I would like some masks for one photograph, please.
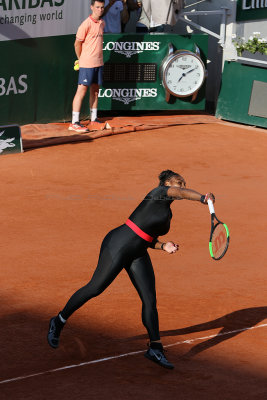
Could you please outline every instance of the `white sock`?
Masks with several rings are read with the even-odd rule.
[[[62,317],[60,313],[59,312],[58,316],[62,323],[66,323],[66,320]]]
[[[90,110],[90,119],[92,122],[96,120],[97,118],[97,108],[93,108],[91,109]]]
[[[72,114],[72,124],[76,124],[74,123],[79,122],[79,120],[80,112],[77,112],[73,111]]]

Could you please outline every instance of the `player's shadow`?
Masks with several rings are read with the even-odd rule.
[[[254,327],[265,319],[267,319],[267,307],[253,307],[232,312],[214,320],[184,328],[172,330],[161,331],[160,333],[161,337],[182,335],[222,328],[221,329],[214,338],[213,335],[204,335],[202,342],[197,344],[190,349],[183,357],[188,358],[192,357],[199,353],[234,337],[249,329]],[[135,339],[139,339],[147,337],[146,335],[135,336]],[[189,339],[187,343],[191,343]]]

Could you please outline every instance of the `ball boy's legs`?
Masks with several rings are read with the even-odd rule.
[[[69,127],[69,131],[70,130],[82,133],[88,132],[88,129],[80,124],[80,112],[83,100],[86,94],[88,88],[89,87],[81,84],[79,84],[77,88],[77,90],[73,100],[72,109],[72,123]]]
[[[105,129],[106,125],[107,124],[102,122],[97,118],[99,89],[102,84],[103,84],[103,66],[100,67],[94,68],[93,74],[90,87],[90,98],[89,102],[90,108],[90,123],[88,127],[91,130],[101,130]]]
[[[99,123],[97,119],[98,98],[99,90],[99,86],[97,83],[93,83],[90,87],[90,97],[89,101],[90,109],[90,117],[91,123],[94,122],[95,122]]]
[[[98,67],[90,68],[79,68],[78,86],[73,102],[72,123],[69,128],[69,130],[73,130],[79,132],[86,132],[89,130],[100,130],[105,129],[107,123],[103,123],[98,120],[97,117],[98,100],[99,88],[103,83],[103,66]],[[80,112],[85,95],[87,91],[88,87],[90,87],[89,105],[90,107],[90,123],[87,128],[83,126],[81,126],[79,121],[80,117]]]
[[[91,130],[102,130],[106,128],[107,126],[106,122],[102,122],[97,118],[98,104],[99,84],[95,83],[93,83],[90,87],[90,97],[89,101],[90,109],[90,124],[88,125],[88,129]]]
[[[88,89],[88,86],[87,86],[80,84],[79,84],[77,88],[77,89],[76,93],[74,97],[72,106],[73,112],[77,112],[80,113],[81,108],[83,100],[85,96]],[[79,120],[77,121],[73,121],[75,122],[79,122]]]

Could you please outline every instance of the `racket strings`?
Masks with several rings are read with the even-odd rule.
[[[227,250],[229,243],[229,231],[226,225],[222,223],[218,223],[215,227],[212,234],[210,249],[212,257],[215,259],[219,259],[223,257],[223,256]]]

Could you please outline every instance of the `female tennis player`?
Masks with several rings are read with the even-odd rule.
[[[168,233],[172,216],[170,205],[175,200],[187,199],[188,200],[199,201],[206,204],[208,199],[215,200],[214,195],[210,193],[203,195],[193,190],[185,188],[186,182],[182,176],[170,170],[159,173],[159,186],[150,191],[124,224],[109,232],[102,243],[97,267],[89,283],[74,293],[61,312],[50,320],[48,336],[48,342],[51,347],[58,348],[61,331],[69,317],[78,309],[90,299],[99,295],[107,288],[121,271],[125,268],[142,301],[142,320],[150,339],[149,347],[144,356],[166,368],[171,369],[175,367],[167,360],[160,340],[158,316],[156,304],[155,278],[152,264],[147,249],[152,248],[165,251],[170,254],[178,252],[179,246],[172,241],[164,242],[159,241],[158,237]]]

